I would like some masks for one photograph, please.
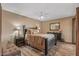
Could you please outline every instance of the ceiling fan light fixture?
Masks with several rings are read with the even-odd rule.
[[[40,16],[40,19],[44,19],[44,16]]]

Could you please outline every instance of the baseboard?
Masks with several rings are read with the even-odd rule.
[[[63,41],[64,43],[71,44],[75,44],[77,43],[67,42]]]

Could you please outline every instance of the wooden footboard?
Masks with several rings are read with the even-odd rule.
[[[33,47],[42,51],[44,51],[45,47],[45,39],[44,38],[40,36],[28,35],[28,44]]]

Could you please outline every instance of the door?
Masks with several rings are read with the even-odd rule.
[[[76,30],[77,36],[76,39],[77,37],[76,44],[76,55],[79,56],[79,7],[77,8],[76,9],[76,17],[77,15],[76,24]]]
[[[2,12],[1,3],[0,5],[0,56],[1,54],[1,24]]]

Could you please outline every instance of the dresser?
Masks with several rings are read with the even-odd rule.
[[[54,34],[57,41],[63,41],[61,37],[62,36],[61,32],[46,32],[49,34]]]

